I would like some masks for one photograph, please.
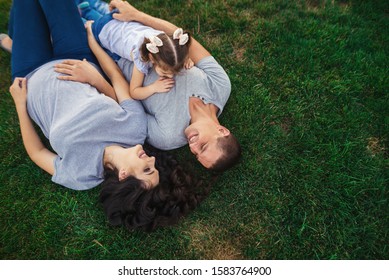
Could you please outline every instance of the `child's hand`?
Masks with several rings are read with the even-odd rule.
[[[26,78],[15,78],[14,83],[10,86],[9,90],[14,101],[16,107],[21,106],[26,106],[27,100],[27,82]]]
[[[194,62],[189,58],[188,58],[185,63],[184,65],[185,69],[189,69],[193,67],[194,66]]]
[[[153,90],[155,92],[161,92],[159,93],[165,92],[169,92],[174,85],[174,79],[170,78],[164,78],[160,77],[159,79],[152,84]]]

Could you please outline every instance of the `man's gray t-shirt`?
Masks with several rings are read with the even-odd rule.
[[[117,145],[125,147],[129,147],[144,143],[147,133],[146,115],[140,102],[129,99],[124,101],[119,104],[112,99],[100,93],[93,87],[87,84],[56,79],[59,73],[54,72],[53,66],[61,61],[53,61],[44,65],[30,75],[28,82],[27,106],[29,115],[41,129],[45,136],[49,139],[51,146],[57,155],[54,162],[55,172],[52,178],[53,182],[72,189],[83,190],[93,188],[102,182],[104,177],[103,156],[105,147],[112,145]]]
[[[206,104],[211,103],[219,108],[218,115],[220,115],[229,97],[231,90],[231,85],[228,76],[224,70],[211,55],[199,61],[195,66],[188,70],[184,70],[179,74],[175,76],[175,86],[167,93],[157,93],[142,101],[144,107],[147,113],[148,131],[147,142],[156,147],[163,150],[169,150],[181,147],[187,144],[187,140],[183,131],[190,125],[189,100],[190,96],[199,98]],[[123,58],[117,62],[129,82],[132,74],[133,63]],[[145,87],[159,78],[155,71],[151,71],[145,78],[144,83]]]

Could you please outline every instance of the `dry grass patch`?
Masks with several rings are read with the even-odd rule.
[[[379,154],[384,153],[386,149],[383,143],[381,142],[384,142],[375,137],[370,137],[367,139],[368,143],[366,148],[372,156],[375,156]]]
[[[190,237],[189,249],[195,251],[202,259],[213,260],[230,260],[243,259],[243,257],[240,249],[241,247],[241,243],[239,238],[229,239],[228,232],[225,228],[221,228],[214,225],[205,225],[201,223],[196,223],[191,226],[188,231],[184,233]]]
[[[225,44],[224,40],[219,36],[215,36],[213,33],[213,31],[211,31],[206,35],[206,39],[207,45],[210,49],[215,48],[217,49],[218,48],[224,44]]]
[[[323,10],[327,7],[329,3],[327,1],[315,0],[309,0],[307,1],[306,2],[306,6],[307,10],[314,13],[318,13]],[[331,6],[335,6],[335,5],[339,6],[342,11],[345,11],[349,9],[351,5],[352,4],[348,1],[336,1],[332,0],[330,4]]]
[[[246,49],[242,47],[234,47],[234,49],[233,54],[237,61],[240,62],[244,62],[245,60],[245,55],[244,57],[246,50]]]

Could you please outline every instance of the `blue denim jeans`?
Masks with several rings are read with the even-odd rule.
[[[118,55],[103,47],[99,39],[99,35],[101,31],[106,24],[113,19],[112,14],[120,12],[116,8],[112,11],[109,10],[109,6],[107,2],[100,0],[74,0],[77,6],[83,2],[88,2],[91,10],[92,8],[91,14],[87,14],[85,15],[81,14],[82,19],[84,23],[88,20],[94,20],[92,27],[92,31],[97,42],[102,46],[105,51],[114,61],[117,61],[121,58]],[[98,12],[95,15],[94,12]]]
[[[88,45],[86,31],[76,6],[74,0],[63,0],[59,1],[47,0],[14,0],[11,10],[9,32],[12,36],[13,41],[11,63],[12,80],[16,77],[24,77],[33,70],[50,61],[58,59],[86,59],[91,62],[98,64],[96,59]]]
[[[82,8],[79,7],[80,13],[82,18],[84,22],[84,24],[87,20],[91,20],[95,21],[102,17],[103,15],[98,12],[94,9],[89,6],[88,7]]]

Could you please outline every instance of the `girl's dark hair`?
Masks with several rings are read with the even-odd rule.
[[[149,54],[151,54],[155,61],[157,65],[162,68],[171,70],[175,74],[179,73],[184,67],[184,65],[188,57],[190,44],[191,44],[191,37],[189,33],[185,31],[184,33],[188,34],[188,42],[183,45],[179,45],[179,40],[167,35],[164,32],[156,36],[162,40],[163,46],[159,47],[158,46],[159,52],[154,54],[148,51],[145,45],[151,41],[147,38],[145,38],[143,43],[140,48],[140,52],[142,60],[146,62],[150,61]]]
[[[203,187],[202,181],[196,179],[188,172],[183,169],[173,157],[165,152],[147,149],[147,154],[156,156],[156,167],[159,172],[160,180],[159,185],[151,189],[147,189],[142,181],[131,176],[119,182],[117,174],[113,171],[106,171],[106,179],[102,184],[102,188],[100,194],[100,201],[110,224],[116,226],[123,225],[129,230],[139,229],[150,232],[158,227],[162,227],[176,224],[180,218],[186,215],[192,210],[197,207],[202,200],[206,197],[209,191],[209,187]]]

